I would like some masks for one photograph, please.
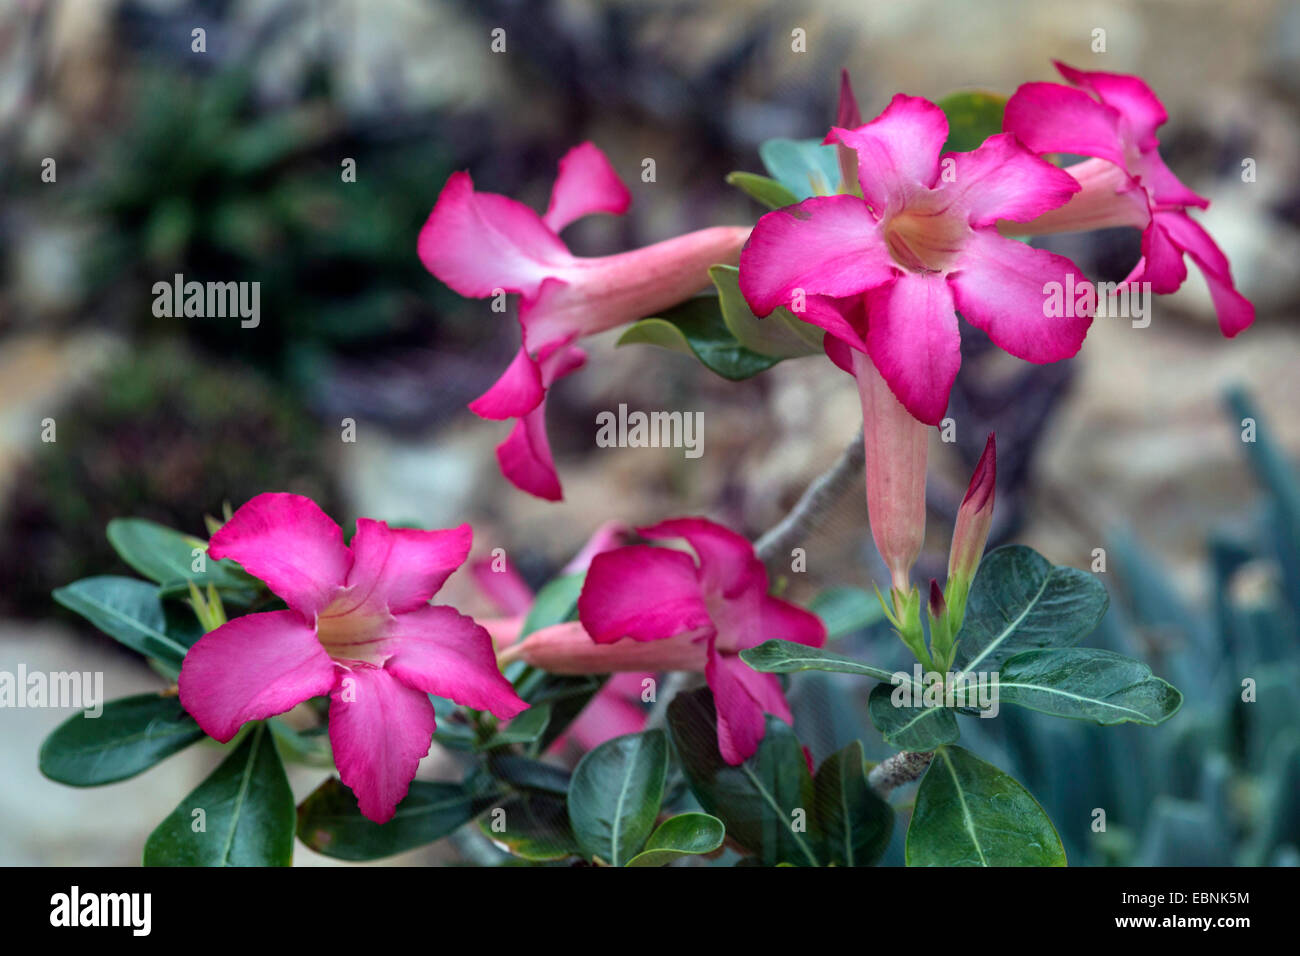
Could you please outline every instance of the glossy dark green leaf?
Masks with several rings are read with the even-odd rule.
[[[622,866],[639,852],[653,830],[663,796],[668,764],[668,742],[663,730],[650,730],[607,740],[588,752],[575,768],[567,796],[570,821],[579,845],[587,856],[613,866]]]
[[[868,703],[868,711],[872,722],[888,744],[900,750],[926,752],[956,741],[960,735],[954,710],[948,707],[927,705],[914,694],[909,695],[912,700],[899,704],[895,703],[896,690],[901,693],[904,688],[881,682],[872,690]]]
[[[523,859],[536,862],[556,861],[580,855],[581,851],[570,826],[566,803],[563,797],[537,792],[520,792],[511,795],[489,809],[478,821],[481,832],[503,850]]]
[[[827,629],[828,639],[833,639],[853,633],[884,619],[884,609],[877,595],[862,589],[848,586],[827,589],[816,594],[808,605],[808,610],[820,617]]]
[[[551,718],[551,709],[549,704],[539,704],[531,706],[509,722],[510,723],[476,748],[482,751],[496,749],[507,746],[532,743],[540,738],[545,731]]]
[[[295,802],[271,733],[260,722],[249,729],[240,744],[150,835],[144,847],[145,866],[287,866],[291,864],[295,829]]]
[[[484,809],[501,799],[500,795],[478,793],[461,783],[413,781],[407,795],[397,807],[393,819],[379,825],[361,814],[354,792],[332,776],[308,796],[297,809],[297,834],[307,846],[325,855],[344,860],[361,861],[387,857],[435,842],[470,822]]]
[[[109,522],[106,531],[109,542],[124,562],[141,574],[160,585],[174,586],[191,580],[202,589],[212,584],[226,597],[247,603],[259,590],[259,583],[230,560],[215,560],[206,555],[207,542],[145,519],[119,518]],[[194,571],[195,549],[202,551],[204,570]],[[188,593],[188,588],[182,588],[177,593]]]
[[[884,852],[892,835],[894,816],[893,808],[868,786],[861,741],[855,741],[824,760],[814,777],[814,816],[822,838],[827,862],[838,866],[865,867],[875,864]]]
[[[625,866],[632,867],[660,867],[671,863],[684,856],[710,853],[718,849],[725,838],[725,828],[721,820],[709,814],[697,812],[689,812],[674,816],[664,821],[649,837],[642,852],[633,857]]]
[[[758,671],[768,673],[788,673],[810,670],[850,673],[887,681],[891,680],[894,672],[858,661],[821,649],[783,640],[769,640],[755,647],[742,650],[739,655],[749,666]]]
[[[130,778],[204,737],[204,733],[182,707],[176,697],[163,697],[157,694],[143,694],[106,703],[100,716],[94,718],[78,713],[61,724],[46,738],[40,749],[39,768],[44,775],[59,782],[75,786],[95,786]]]
[[[1065,866],[1066,858],[1059,836],[1042,808],[1023,786],[1001,770],[959,747],[946,747],[937,751],[920,785],[907,835],[905,854],[908,866]]]
[[[81,615],[106,634],[143,655],[180,664],[188,648],[167,635],[167,626],[157,586],[137,579],[119,576],[96,576],[83,579],[55,590],[52,595],[58,603]]]
[[[717,743],[716,710],[708,688],[677,695],[668,706],[668,720],[674,743],[690,786],[703,809],[722,820],[730,837],[772,866],[783,862],[814,866],[820,865],[818,839],[808,826],[813,804],[813,783],[800,745],[789,725],[769,715],[766,732],[757,752],[738,767],[727,764],[720,754]]]
[[[1105,650],[1075,647],[1034,650],[1018,654],[1004,663],[999,674],[998,697],[1002,703],[1011,703],[1056,716],[1094,721],[1105,726],[1127,722],[1156,725],[1174,715],[1182,704],[1182,695],[1172,685],[1154,675],[1145,663]]]
[[[742,171],[735,171],[724,177],[727,183],[738,188],[757,201],[773,209],[794,204],[799,200],[788,188],[776,180],[763,176]]]
[[[823,330],[798,318],[786,308],[778,308],[764,318],[757,317],[750,309],[739,288],[739,271],[736,267],[724,265],[710,266],[709,273],[718,294],[719,304],[723,319],[728,329],[741,345],[757,354],[782,359],[824,354],[822,342],[824,334]]]
[[[636,344],[649,344],[693,355],[707,368],[726,379],[735,381],[747,379],[771,367],[780,359],[759,354],[743,346],[727,326],[720,309],[719,299],[715,296],[700,296],[688,300],[656,317],[641,320],[628,328],[618,340],[617,345]]]
[[[760,157],[769,174],[788,189],[798,200],[835,194],[838,190],[841,176],[836,150],[833,145],[824,145],[817,139],[801,140],[774,139],[764,142],[759,148]]]
[[[964,152],[974,150],[984,142],[988,137],[1002,132],[1003,117],[1007,97],[1000,94],[977,91],[962,91],[942,98],[937,103],[947,117],[949,124],[949,135],[942,152]]]
[[[570,772],[562,767],[529,757],[494,754],[488,758],[486,769],[492,776],[513,788],[518,788],[562,796],[567,795],[571,782]]]
[[[1070,646],[1094,629],[1110,602],[1104,586],[1090,573],[1068,567],[1056,567],[1027,546],[1012,545],[990,552],[982,561],[973,582],[958,643],[958,654],[965,672],[996,671],[1009,657],[1029,649]]]

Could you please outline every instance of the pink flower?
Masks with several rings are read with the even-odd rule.
[[[520,352],[495,385],[469,407],[486,419],[519,419],[509,438],[497,450],[503,474],[519,488],[547,500],[560,500],[562,493],[544,428],[544,398],[551,384],[582,366],[586,356],[571,345],[574,341],[662,311],[709,285],[708,266],[733,262],[749,231],[738,227],[718,227],[697,231],[640,249],[606,257],[574,257],[557,234],[573,221],[595,212],[624,213],[631,197],[604,155],[592,143],[582,143],[563,157],[546,214],[541,217],[524,205],[500,195],[477,192],[467,172],[450,176],[421,232],[417,251],[428,270],[461,295],[480,298],[518,292],[523,342]]]
[[[1032,220],[1016,232],[1031,234],[1128,225],[1142,230],[1142,257],[1124,282],[1147,281],[1156,294],[1175,291],[1187,277],[1184,255],[1190,256],[1205,276],[1224,336],[1234,336],[1254,321],[1254,306],[1235,289],[1228,261],[1208,233],[1187,214],[1188,207],[1206,208],[1209,202],[1185,186],[1166,166],[1159,153],[1156,129],[1167,121],[1165,108],[1144,81],[1137,76],[1080,71],[1058,62],[1055,67],[1074,86],[1037,82],[1022,85],[1007,103],[1003,127],[1037,153],[1062,152],[1096,157],[1065,169],[1080,183],[1082,189],[1067,205]]]
[[[739,651],[774,637],[820,647],[827,636],[820,618],[788,602],[769,596],[767,572],[746,538],[702,518],[681,518],[639,530],[647,540],[685,538],[697,557],[669,548],[633,544],[594,557],[578,605],[581,630],[543,635],[520,656],[546,669],[568,667],[593,672],[664,670],[703,671],[717,703],[719,749],[727,762],[738,765],[754,753],[764,735],[766,712],[790,723],[792,718],[777,676],[754,671],[739,658]]]
[[[612,676],[592,698],[566,730],[549,748],[551,752],[561,751],[570,740],[585,752],[609,739],[642,730],[648,715],[639,702],[642,680],[654,672],[644,674],[626,673]],[[492,559],[475,562],[470,569],[479,588],[508,617],[481,621],[482,626],[488,631],[498,652],[503,654],[517,641],[527,615],[534,602],[534,593],[510,563],[497,570]],[[586,572],[594,556],[620,546],[632,538],[635,529],[621,521],[608,521],[600,526],[580,551],[560,572],[564,575]],[[583,632],[582,638],[588,646],[595,647]]]
[[[429,605],[429,600],[467,556],[473,535],[469,525],[442,531],[390,529],[385,522],[359,518],[351,546],[345,545],[341,529],[307,497],[279,493],[259,495],[242,506],[210,540],[209,556],[235,560],[285,602],[289,609],[239,616],[201,638],[186,655],[179,678],[180,701],[206,733],[220,741],[230,741],[245,722],[279,714],[312,697],[330,693],[329,732],[339,776],[356,794],[362,814],[381,824],[393,816],[431,743],[435,722],[430,693],[507,719],[527,708],[498,669],[490,638],[483,628],[451,607]]]
[[[1028,221],[1065,203],[1080,188],[1073,178],[1028,151],[1009,133],[992,136],[973,152],[940,155],[949,127],[941,108],[926,100],[899,94],[879,117],[855,129],[833,128],[826,140],[855,150],[861,195],[815,197],[761,217],[740,257],[740,288],[753,311],[763,317],[781,305],[870,357],[898,399],[915,417],[929,424],[940,423],[961,360],[956,310],[1010,354],[1037,363],[1061,360],[1077,353],[1091,321],[1090,315],[1048,316],[1045,287],[1087,284],[1070,260],[999,235],[998,220]]]

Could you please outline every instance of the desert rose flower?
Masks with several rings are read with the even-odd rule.
[[[1069,153],[1095,157],[1064,169],[1083,187],[1067,204],[1005,231],[1027,235],[1129,225],[1142,230],[1142,257],[1125,281],[1150,282],[1152,291],[1163,294],[1176,290],[1187,277],[1184,255],[1189,256],[1205,276],[1223,334],[1232,337],[1254,322],[1254,306],[1235,289],[1228,260],[1210,236],[1187,212],[1190,207],[1206,208],[1209,202],[1184,185],[1166,165],[1159,154],[1156,130],[1168,120],[1164,106],[1142,79],[1130,75],[1081,71],[1058,62],[1055,67],[1072,86],[1040,82],[1023,84],[1007,103],[1003,127],[1037,153]]]
[[[563,157],[547,211],[544,216],[505,196],[476,191],[467,172],[450,176],[419,236],[418,252],[427,269],[460,295],[483,298],[512,292],[520,295],[519,314],[523,343],[517,356],[494,386],[469,407],[488,420],[521,419],[497,453],[505,476],[523,490],[549,500],[560,500],[562,492],[546,437],[543,401],[550,384],[580,367],[585,357],[571,346],[574,341],[662,311],[710,284],[709,265],[734,262],[750,230],[740,227],[716,227],[693,232],[629,252],[597,258],[573,256],[558,235],[568,224],[591,213],[624,213],[631,197],[602,152],[590,143],[582,143]]]
[[[720,525],[702,518],[681,518],[639,530],[649,540],[684,538],[697,556],[667,548],[633,544],[594,557],[578,605],[580,621],[542,630],[515,647],[513,656],[555,673],[597,673],[689,670],[703,672],[717,702],[719,751],[730,764],[739,764],[755,752],[765,733],[765,713],[789,722],[793,719],[776,675],[755,672],[739,658],[739,651],[774,637],[820,647],[827,636],[820,618],[786,601],[769,596],[767,572],[746,539]]]
[[[473,539],[470,525],[439,531],[393,529],[380,520],[360,519],[349,547],[340,528],[310,499],[293,494],[261,494],[243,505],[211,539],[208,553],[213,559],[230,558],[267,585],[289,608],[237,617],[201,638],[185,657],[179,679],[180,702],[207,734],[223,742],[231,740],[245,722],[279,714],[314,696],[330,694],[329,734],[340,779],[355,792],[362,813],[379,824],[390,820],[429,748],[436,723],[430,694],[507,719],[528,708],[499,671],[488,632],[453,608],[428,604],[450,574],[465,561]]]
[[[1025,222],[1065,203],[1080,187],[1074,179],[1029,151],[1010,134],[993,135],[973,152],[940,155],[949,130],[942,109],[927,100],[899,94],[879,117],[855,129],[833,128],[826,140],[855,150],[861,195],[818,196],[762,216],[741,254],[739,286],[754,313],[764,317],[781,305],[868,355],[902,405],[928,425],[941,422],[961,358],[956,310],[1010,354],[1034,362],[1056,362],[1076,354],[1090,325],[1090,315],[1048,316],[1045,287],[1086,286],[1086,281],[1070,260],[999,235],[998,220]],[[860,303],[856,321],[822,305],[823,299]]]

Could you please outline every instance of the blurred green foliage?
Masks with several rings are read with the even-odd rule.
[[[126,516],[144,517],[207,538],[203,514],[219,515],[227,500],[234,506],[265,490],[293,491],[314,497],[328,512],[336,513],[338,499],[319,426],[294,402],[256,372],[196,358],[183,345],[161,343],[146,348],[113,368],[75,400],[76,413],[58,416],[57,442],[45,445],[18,473],[0,528],[0,537],[22,546],[0,550],[0,612],[47,616],[50,590],[71,580],[122,568],[102,531],[110,519]]]

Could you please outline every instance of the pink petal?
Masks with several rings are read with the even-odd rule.
[[[522,417],[539,405],[545,396],[540,368],[522,346],[507,369],[489,390],[469,404],[469,409],[482,418],[496,420]]]
[[[733,766],[742,763],[756,752],[766,732],[765,713],[770,712],[789,723],[792,718],[776,675],[759,673],[751,669],[739,657],[712,652],[706,671],[706,680],[714,696],[717,712],[717,729],[719,750],[724,760]]]
[[[699,585],[706,594],[714,593],[729,597],[757,582],[766,590],[767,578],[762,562],[758,560],[749,540],[725,527],[703,518],[682,518],[663,521],[655,525],[638,529],[641,536],[650,540],[673,538],[685,538],[699,558]]]
[[[386,648],[393,653],[384,668],[396,679],[411,687],[477,710],[486,710],[503,719],[512,717],[528,708],[499,670],[492,640],[487,631],[468,617],[447,606],[430,606],[394,616],[385,633],[390,642]]]
[[[502,662],[520,660],[553,674],[597,674],[626,672],[641,673],[667,671],[704,671],[706,647],[696,634],[688,631],[662,639],[649,640],[619,639],[609,643],[596,643],[580,622],[565,622],[537,630],[502,654]]]
[[[283,713],[309,698],[329,693],[336,681],[335,666],[316,638],[315,628],[293,611],[286,610],[245,615],[232,620],[200,638],[184,658],[178,681],[180,702],[207,734],[224,743],[232,739],[244,723]]]
[[[352,555],[344,544],[342,530],[311,499],[298,495],[282,493],[264,493],[253,498],[238,509],[229,521],[211,539],[207,555],[215,559],[229,558],[239,563],[248,573],[260,579],[292,608],[310,619],[327,606],[344,583],[352,562]]]
[[[532,605],[535,594],[509,559],[504,556],[474,561],[469,570],[480,591],[504,614],[515,616],[525,615]]]
[[[820,295],[843,297],[855,295],[889,280],[897,272],[888,251],[880,224],[864,200],[848,195],[810,198],[794,206],[769,212],[760,218],[740,256],[739,288],[756,316],[766,316],[779,306],[789,309],[802,318],[799,298]]]
[[[938,190],[953,211],[962,210],[972,228],[991,225],[1000,219],[1024,222],[1065,204],[1081,187],[1070,174],[1042,160],[1028,150],[1009,132],[990,137],[973,152],[948,154],[954,163],[954,182],[942,184]]]
[[[561,574],[574,574],[584,572],[589,568],[591,560],[598,554],[623,546],[636,537],[636,530],[629,524],[616,520],[611,520],[602,524],[592,535],[583,547],[562,570]]]
[[[604,153],[590,142],[585,142],[570,150],[559,162],[559,173],[553,188],[548,208],[543,220],[550,229],[557,234],[566,226],[581,217],[600,212],[619,214],[625,213],[631,201],[631,194],[615,172]]]
[[[986,332],[997,346],[1019,358],[1036,363],[1056,362],[1077,353],[1091,323],[1091,311],[1086,315],[1047,317],[1047,283],[1057,283],[1064,289],[1082,289],[1088,282],[1070,259],[1002,237],[991,231],[982,231],[966,246],[958,270],[948,277],[958,310],[972,324]]]
[[[1184,185],[1167,166],[1157,150],[1153,149],[1142,154],[1134,164],[1133,172],[1139,177],[1143,187],[1149,191],[1153,202],[1158,206],[1192,206],[1204,209],[1209,206],[1209,201]]]
[[[436,724],[433,706],[427,695],[396,680],[383,668],[358,665],[342,676],[332,696],[329,714],[329,732],[335,761],[342,782],[354,791],[362,814],[378,824],[392,819],[397,805],[405,797],[422,758],[428,754]]]
[[[561,500],[563,495],[550,446],[545,423],[546,402],[544,393],[542,400],[530,411],[517,421],[509,436],[496,450],[499,466],[504,476],[518,488],[543,499],[554,501]],[[586,352],[575,347],[563,347],[555,350],[540,363],[541,381],[548,388],[556,380],[582,367],[586,360]]]
[[[1254,322],[1255,315],[1254,305],[1237,291],[1232,279],[1228,260],[1206,231],[1186,214],[1179,212],[1162,212],[1156,214],[1156,223],[1164,229],[1174,245],[1192,257],[1204,275],[1214,303],[1222,333],[1232,338]]]
[[[950,390],[960,365],[960,339],[951,291],[944,276],[937,273],[908,273],[887,286],[872,291],[866,296],[869,320],[867,346],[872,360],[896,397],[915,418],[928,424],[938,425],[946,411]]]
[[[684,633],[701,633],[712,628],[694,560],[684,552],[642,545],[633,545],[598,555],[592,560],[578,603],[579,617],[585,629],[597,643],[611,643],[625,637],[640,641],[656,641]]]
[[[451,174],[418,238],[418,253],[427,270],[463,296],[486,297],[499,290],[535,295],[543,281],[573,265],[573,258],[563,243],[531,209],[504,196],[476,192],[468,173],[460,172]]]
[[[822,647],[827,639],[826,627],[817,615],[783,599],[765,595],[762,603],[761,614],[762,623],[758,644],[770,637],[814,647]]]
[[[1143,269],[1140,274],[1134,273],[1143,281],[1151,283],[1152,291],[1158,294],[1168,294],[1177,290],[1187,278],[1187,272],[1182,251],[1172,240],[1160,217],[1154,216],[1150,226],[1143,232],[1141,245]]]
[[[853,363],[853,355],[855,351],[865,355],[865,342],[860,350],[850,346],[835,336],[828,335],[823,338],[823,348],[828,359],[841,370],[850,374],[854,374]]]
[[[1058,61],[1054,61],[1058,70],[1068,81],[1091,90],[1097,94],[1103,103],[1116,109],[1131,132],[1134,143],[1145,152],[1156,147],[1155,129],[1167,121],[1167,114],[1161,102],[1145,82],[1136,76],[1103,72],[1080,71]]]
[[[354,560],[348,580],[349,595],[330,613],[343,614],[359,609],[366,613],[403,613],[426,605],[451,574],[465,562],[472,544],[472,530],[469,524],[446,530],[391,529],[385,522],[360,518],[351,544]]]
[[[947,118],[939,107],[925,99],[898,94],[876,119],[852,131],[834,126],[826,138],[825,143],[839,142],[856,151],[858,159],[858,174],[863,196],[879,217],[903,209],[911,195],[934,186],[938,177],[940,152],[949,132]]]
[[[806,310],[798,316],[801,320],[824,329],[832,337],[839,339],[851,348],[866,352],[865,332],[867,323],[864,307],[864,296],[856,295],[848,298],[836,299],[823,296],[810,296],[806,301]]]
[[[1097,101],[1085,91],[1053,83],[1035,82],[1021,85],[1007,102],[1004,114],[1003,129],[1016,136],[1034,153],[1069,153],[1102,158],[1122,167],[1127,163],[1120,133],[1118,111]]]

